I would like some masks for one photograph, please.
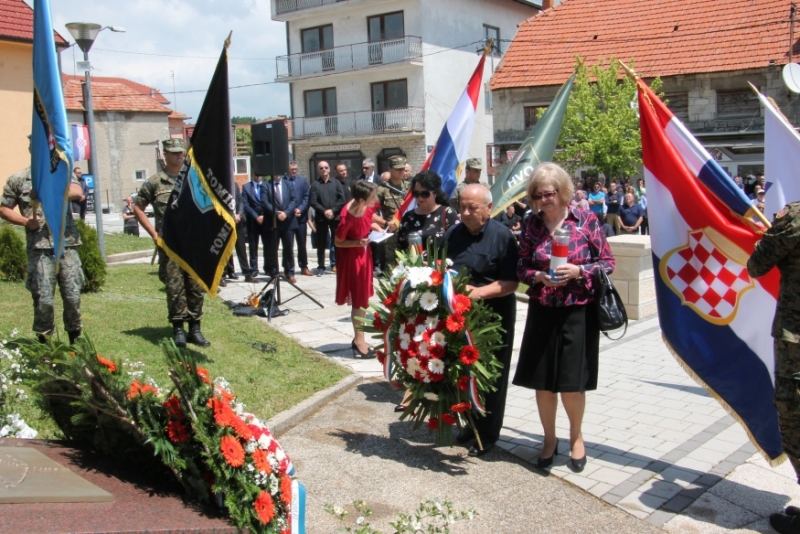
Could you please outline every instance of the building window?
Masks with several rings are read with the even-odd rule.
[[[390,13],[376,16],[368,17],[368,37],[370,42],[379,41],[389,39],[395,39],[404,37],[404,16],[402,11],[398,12]]]
[[[250,175],[250,157],[235,157],[234,160],[234,164],[235,174],[240,175]]]
[[[484,36],[486,45],[489,39],[493,39],[494,41],[492,49],[492,54],[496,56],[501,56],[500,29],[496,27],[490,26],[485,24],[483,25],[484,31]]]
[[[538,121],[538,120],[541,115],[548,107],[547,105],[524,105],[524,128],[526,131],[532,129]]]
[[[331,49],[334,47],[333,28],[332,24],[302,30],[302,52],[305,53]]]
[[[748,88],[743,90],[725,91],[717,91],[717,118],[747,118],[757,116],[760,112],[760,103],[757,94]]]
[[[304,92],[305,108],[305,117],[331,116],[337,114],[336,88],[325,88],[327,89],[312,90]]]
[[[139,170],[135,170],[134,173],[134,179],[137,181],[143,181],[147,179],[148,173],[146,169],[141,169]]]
[[[664,100],[668,107],[676,117],[682,121],[687,121],[689,116],[689,102],[688,93],[684,92],[679,93],[665,93]]]
[[[378,111],[402,108],[408,108],[407,79],[381,82],[371,84],[372,102],[372,111]]]

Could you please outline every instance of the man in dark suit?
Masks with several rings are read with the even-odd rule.
[[[317,276],[322,276],[325,271],[325,253],[328,241],[333,242],[338,225],[340,212],[344,204],[344,193],[339,181],[330,177],[330,165],[325,161],[319,161],[317,167],[318,177],[311,185],[310,204],[315,210],[315,223],[317,238],[317,247],[318,269]],[[332,271],[337,270],[332,265]]]
[[[243,197],[238,185],[235,189],[235,206],[234,217],[236,224],[237,238],[235,246],[236,254],[245,279],[251,278],[250,265],[247,254],[246,243],[248,238],[247,229],[247,220],[244,209]],[[225,270],[225,277],[234,280],[238,279],[234,267],[233,256],[231,256]]]
[[[382,182],[379,174],[375,173],[375,162],[371,159],[364,159],[362,166],[362,174],[357,178],[360,180],[365,180],[378,185]]]
[[[247,220],[246,223],[248,239],[250,276],[244,279],[248,282],[257,282],[256,276],[258,275],[258,253],[259,239],[265,246],[263,227],[264,221],[264,217],[261,199],[261,195],[262,191],[261,187],[262,177],[256,174],[251,181],[243,185],[242,192],[243,205]]]
[[[305,177],[298,174],[298,163],[295,161],[290,161],[288,167],[288,172],[285,179],[292,189],[296,204],[292,220],[289,226],[289,231],[291,235],[291,239],[297,243],[297,259],[301,274],[305,276],[312,276],[313,274],[308,267],[307,246],[307,229],[310,189],[308,181]],[[294,265],[292,265],[292,273],[294,269]]]
[[[265,245],[269,250],[265,250],[265,271],[271,276],[277,275],[277,240],[279,239],[283,247],[282,262],[285,276],[289,282],[296,283],[294,275],[294,258],[291,240],[290,227],[296,205],[292,187],[289,183],[284,181],[282,176],[278,175],[268,182],[262,182],[262,192],[261,197],[263,213],[265,218],[264,225],[266,237]]]

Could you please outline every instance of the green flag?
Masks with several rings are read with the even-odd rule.
[[[523,142],[513,160],[506,168],[491,188],[493,204],[493,217],[524,196],[527,181],[534,169],[539,163],[551,161],[559,138],[569,98],[576,75],[574,73],[570,78],[561,88],[543,116],[539,120]]]

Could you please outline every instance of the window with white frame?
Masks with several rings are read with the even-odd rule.
[[[240,175],[250,175],[250,157],[235,157],[234,160],[234,164],[235,174]]]
[[[146,169],[140,169],[134,171],[134,179],[137,181],[143,181],[147,179],[148,175],[148,173]]]

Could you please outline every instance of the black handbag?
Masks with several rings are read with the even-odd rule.
[[[597,309],[599,328],[607,338],[614,340],[619,340],[624,336],[627,330],[628,322],[628,317],[623,302],[613,284],[604,269],[596,269],[593,280],[594,284],[594,296]],[[624,327],[624,329],[619,338],[611,338],[606,332]]]

